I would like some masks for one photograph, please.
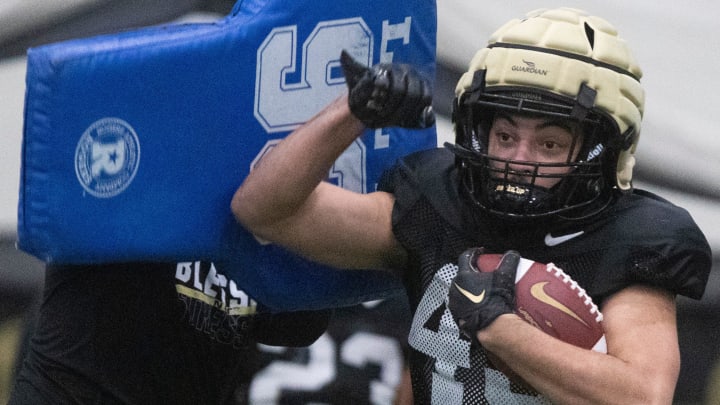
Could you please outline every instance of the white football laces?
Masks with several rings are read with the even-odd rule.
[[[598,323],[603,321],[603,316],[597,306],[583,288],[560,268],[554,265],[554,263],[548,263],[546,266],[546,271],[550,273],[554,271],[556,277],[561,279],[564,284],[569,284],[571,290],[577,290],[578,296],[584,300],[584,304],[590,308],[590,314],[596,315],[595,319]]]

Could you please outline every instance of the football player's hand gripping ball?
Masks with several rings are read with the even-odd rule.
[[[509,251],[504,254],[493,272],[482,272],[478,270],[477,259],[483,252],[483,248],[473,248],[462,253],[458,260],[458,272],[450,286],[448,307],[455,321],[462,332],[475,341],[477,331],[485,328],[501,315],[514,312],[515,302],[515,282],[517,267],[521,258],[518,252]]]
[[[435,122],[435,118],[432,108],[432,93],[429,83],[418,74],[411,66],[404,64],[382,63],[369,68],[353,59],[347,52],[343,50],[340,61],[349,91],[348,97],[351,112],[369,128],[376,128],[396,126],[407,128],[421,129],[431,127]]]

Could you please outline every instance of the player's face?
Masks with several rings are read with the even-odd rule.
[[[507,160],[543,163],[566,163],[575,160],[582,141],[582,137],[579,125],[570,121],[549,117],[538,117],[513,114],[504,114],[500,113],[495,118],[489,133],[488,150],[490,156]],[[571,168],[564,166],[557,167],[540,167],[537,174],[566,174]],[[556,177],[537,177],[535,184],[542,187],[549,188],[558,183],[560,179]],[[516,162],[509,165],[513,170],[530,174],[535,170],[534,166],[521,164]],[[516,176],[510,180],[527,183],[531,178],[523,176]],[[494,161],[493,166],[500,170],[504,169],[504,163]]]

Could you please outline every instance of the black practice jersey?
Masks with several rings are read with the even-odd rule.
[[[49,267],[46,272],[44,296],[28,352],[18,377],[10,404],[226,404],[231,402],[234,389],[240,380],[251,378],[256,341],[292,345],[309,345],[325,330],[330,312],[264,315],[255,301],[213,264],[201,262],[168,263],[118,264],[113,265]]]
[[[411,367],[416,403],[462,404],[515,403],[546,403],[545,399],[512,383],[502,374],[491,368],[482,348],[462,335],[453,321],[446,304],[450,282],[457,273],[456,259],[465,249],[482,246],[495,254],[511,249],[519,251],[523,257],[544,263],[554,262],[582,286],[597,303],[632,283],[646,283],[694,298],[700,298],[703,293],[711,265],[710,249],[704,236],[686,211],[650,193],[637,190],[621,197],[601,214],[584,221],[540,221],[524,223],[502,222],[483,213],[462,197],[454,164],[454,155],[444,148],[416,153],[405,158],[383,178],[380,189],[392,192],[396,199],[393,215],[394,233],[409,253],[409,265],[403,276],[414,314],[409,341],[412,348]]]
[[[304,348],[293,348],[259,345],[259,368],[251,383],[238,389],[236,404],[268,405],[279,404],[393,404],[400,381],[407,364],[408,345],[407,338],[410,327],[411,316],[406,297],[402,295],[335,310],[325,333],[311,346]]]

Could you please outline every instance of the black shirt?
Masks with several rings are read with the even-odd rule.
[[[545,399],[514,384],[490,366],[483,349],[460,333],[446,306],[449,285],[457,272],[457,257],[470,247],[485,247],[488,252],[502,253],[510,249],[518,250],[523,257],[543,263],[554,263],[574,279],[600,306],[605,298],[632,284],[645,283],[694,298],[702,297],[711,266],[711,253],[705,237],[686,211],[653,194],[638,190],[622,196],[602,213],[584,221],[561,220],[528,222],[506,222],[484,213],[463,198],[454,164],[454,155],[445,148],[415,153],[401,160],[383,179],[379,188],[394,193],[393,229],[396,237],[409,253],[409,264],[402,274],[414,314],[409,340],[412,347],[411,362],[415,400],[419,403],[430,403],[434,399],[441,403],[504,403],[519,400],[545,403]],[[558,237],[571,235],[560,243]]]
[[[260,368],[249,385],[238,388],[236,405],[253,404],[392,404],[394,400],[406,366],[408,349],[407,338],[411,317],[405,294],[396,294],[385,299],[336,309],[324,334],[312,346],[300,348],[283,348],[260,345]]]
[[[86,266],[49,266],[46,272],[45,289],[36,327],[10,403],[187,404],[231,404],[233,389],[252,372],[256,342],[290,345],[306,345],[312,343],[326,328],[329,312],[264,315],[261,307],[211,263],[186,262],[182,263],[145,263]]]

